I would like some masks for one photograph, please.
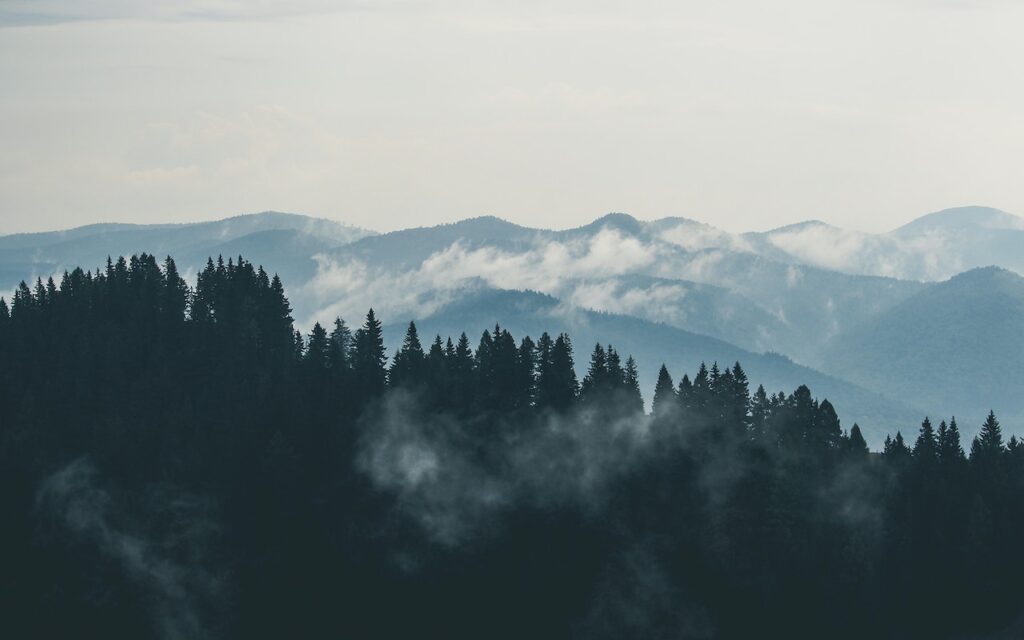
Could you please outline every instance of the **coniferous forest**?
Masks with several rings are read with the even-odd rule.
[[[171,260],[143,254],[19,289],[0,309],[0,598],[4,638],[740,638],[1011,638],[1024,636],[1024,446],[1003,436],[995,414],[923,421],[891,436],[882,452],[870,452],[857,425],[843,425],[833,405],[804,386],[787,393],[753,387],[739,363],[694,363],[690,372],[661,369],[650,414],[645,413],[634,360],[611,345],[574,345],[569,335],[514,336],[499,326],[478,336],[419,336],[413,323],[398,351],[387,353],[376,315],[297,333],[282,281],[241,258],[210,261],[190,288]],[[963,443],[959,431],[969,418],[971,434],[984,419],[979,436]],[[582,380],[574,372],[580,358],[590,360]]]

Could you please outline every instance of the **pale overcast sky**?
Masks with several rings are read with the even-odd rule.
[[[161,222],[199,220],[270,209],[306,213],[382,230],[491,214],[533,226],[572,227],[610,211],[626,211],[644,219],[680,214],[733,230],[763,229],[811,217],[867,231],[886,230],[928,211],[966,204],[985,204],[1024,214],[1024,2],[1005,0],[784,0],[644,1],[272,0],[252,1],[0,0],[0,232],[69,227],[99,221]]]

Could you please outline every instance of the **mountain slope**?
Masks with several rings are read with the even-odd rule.
[[[406,230],[360,240],[326,253],[324,287],[315,286],[321,307],[337,306],[354,293],[362,305],[367,291],[377,287],[379,299],[406,301],[406,306],[391,305],[395,312],[410,311],[429,288],[457,288],[462,280],[479,278],[494,288],[539,291],[598,310],[629,313],[651,320],[665,321],[688,330],[707,333],[757,349],[782,351],[806,363],[814,360],[823,341],[906,298],[921,288],[919,283],[852,275],[777,261],[742,250],[707,248],[701,234],[714,233],[705,226],[682,219],[644,223],[624,214],[612,214],[582,227],[561,231],[527,229],[493,218],[478,218],[450,225]],[[711,305],[702,309],[684,300],[692,291]],[[333,275],[340,274],[363,279],[363,286],[353,287]],[[672,299],[649,295],[655,287],[661,295],[674,289],[680,294]],[[674,305],[680,313],[664,313],[659,304]],[[650,307],[624,302],[649,300]],[[728,313],[748,318],[737,323]]]
[[[434,335],[456,339],[465,330],[474,349],[482,331],[499,323],[518,339],[528,334],[535,339],[544,331],[554,334],[567,331],[573,339],[577,369],[582,377],[594,343],[612,344],[624,358],[631,353],[639,362],[642,392],[649,403],[660,364],[665,363],[677,380],[685,373],[693,374],[701,361],[729,366],[740,361],[750,377],[753,389],[761,383],[771,392],[790,391],[805,383],[817,397],[830,399],[844,418],[846,429],[858,421],[870,444],[877,449],[887,433],[911,429],[920,421],[922,412],[844,381],[796,364],[784,356],[772,354],[756,354],[719,340],[671,327],[626,316],[575,309],[550,296],[532,292],[507,291],[483,288],[461,292],[457,298],[427,317],[415,318],[422,339],[427,345]],[[407,319],[385,327],[386,343],[392,352],[401,342]]]
[[[258,247],[277,262],[275,268],[283,272],[308,273],[313,253],[369,236],[371,232],[331,221],[292,214],[265,212],[228,218],[219,221],[168,225],[97,224],[64,231],[0,236],[0,290],[10,290],[22,279],[46,278],[66,268],[103,266],[107,257],[147,252],[160,256],[174,255],[182,272],[200,267],[208,256],[235,255],[244,247]],[[247,236],[251,236],[250,241],[241,241]],[[269,238],[283,241],[277,244]]]
[[[1002,414],[1010,429],[1019,428],[1019,418],[1024,415],[1024,301],[1024,279],[1008,270],[985,268],[970,271],[928,288],[868,322],[837,337],[829,346],[824,360],[830,372],[884,393],[916,399],[918,404],[938,408],[946,414],[954,413],[976,423],[991,408]]]

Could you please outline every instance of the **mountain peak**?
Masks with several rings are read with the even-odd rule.
[[[768,234],[803,231],[808,229],[827,228],[834,228],[830,224],[818,219],[812,219],[786,225],[772,229],[766,232]]]
[[[963,206],[938,211],[924,215],[893,231],[894,234],[923,233],[933,231],[942,231],[953,232],[982,229],[1024,230],[1024,218],[1015,215],[995,208],[984,206]]]
[[[580,228],[583,229],[592,229],[611,228],[633,234],[641,232],[643,224],[631,215],[619,212],[613,212],[607,214]]]
[[[955,284],[968,284],[973,286],[982,283],[991,283],[995,281],[1004,282],[1015,282],[1024,283],[1024,279],[1020,276],[1012,271],[996,266],[986,266],[968,270],[950,278],[946,283]]]

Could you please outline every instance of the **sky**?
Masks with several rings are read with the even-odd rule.
[[[975,203],[1024,214],[1021,166],[1024,149],[1024,3],[1013,0],[635,0],[629,3],[600,0],[337,0],[177,0],[1,0],[0,13],[0,233],[64,228],[101,221],[184,222],[266,210],[306,213],[381,231],[491,214],[529,226],[565,229],[617,210],[645,219],[683,215],[732,231],[761,230],[812,218],[863,231],[886,231],[930,211]]]

